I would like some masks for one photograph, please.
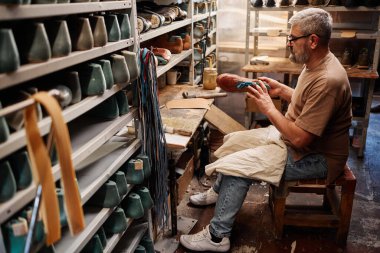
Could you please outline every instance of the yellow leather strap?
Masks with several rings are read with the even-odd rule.
[[[27,145],[31,160],[33,175],[35,182],[41,184],[42,188],[41,215],[43,219],[47,236],[46,243],[49,245],[60,239],[61,235],[60,228],[59,209],[55,186],[55,181],[52,174],[52,168],[47,149],[41,137],[37,124],[37,119],[36,106],[32,105],[25,109],[25,126],[27,138]],[[59,160],[61,171],[61,179],[64,192],[65,208],[71,233],[75,234],[79,232],[85,227],[84,216],[73,164],[71,157],[72,150],[68,130],[61,113],[61,109],[57,101],[46,92],[39,92],[32,96],[36,101],[42,105],[51,117],[52,121],[53,137],[54,138]]]

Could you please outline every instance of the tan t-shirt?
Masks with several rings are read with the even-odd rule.
[[[293,121],[296,125],[306,131],[318,136],[309,146],[301,150],[296,150],[292,148],[296,157],[302,157],[311,153],[320,153],[326,156],[328,164],[328,178],[330,182],[336,178],[342,171],[347,160],[349,151],[349,128],[351,124],[352,115],[351,108],[351,90],[347,74],[345,70],[335,56],[330,52],[320,63],[318,66],[311,70],[304,67],[300,75],[285,117]]]

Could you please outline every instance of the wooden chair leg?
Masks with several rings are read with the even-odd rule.
[[[273,209],[275,228],[275,235],[276,239],[281,239],[283,234],[284,221],[285,209],[286,197],[278,197],[274,196],[274,202]]]
[[[336,239],[338,244],[343,245],[345,245],[347,240],[349,230],[352,211],[353,204],[354,194],[343,193],[345,192],[343,190],[342,192],[340,210],[340,222],[337,233],[337,237]]]

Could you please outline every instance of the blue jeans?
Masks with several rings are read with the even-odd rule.
[[[215,209],[214,215],[210,222],[210,232],[214,235],[220,238],[230,236],[235,218],[244,201],[250,186],[254,180],[252,179],[240,177],[223,175],[219,173],[216,181],[212,188],[219,194]],[[317,154],[311,154],[298,161],[294,162],[293,158],[289,154],[288,157],[283,177],[287,181],[299,179],[318,178],[325,178],[327,175],[327,164],[323,155]]]

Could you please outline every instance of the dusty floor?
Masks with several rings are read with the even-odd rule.
[[[364,159],[358,159],[354,148],[350,151],[349,165],[357,179],[357,184],[349,236],[346,248],[340,248],[334,243],[335,231],[331,229],[304,229],[292,227],[286,227],[283,240],[275,240],[273,233],[273,223],[268,204],[268,185],[258,182],[252,185],[244,204],[239,213],[233,229],[233,234],[231,238],[231,252],[250,253],[275,253],[290,252],[294,253],[307,252],[340,253],[344,252],[351,253],[371,253],[380,252],[380,158],[379,154],[380,146],[380,114],[371,113],[370,122]],[[186,217],[190,217],[198,220],[191,233],[197,232],[207,225],[213,214],[214,207],[195,207],[188,203],[188,198],[191,194],[209,189],[206,185],[212,184],[213,178],[199,180],[195,177],[189,187],[184,199],[178,206],[178,214]],[[176,251],[177,253],[190,252],[181,246]],[[374,105],[380,104],[380,98],[374,100]]]

